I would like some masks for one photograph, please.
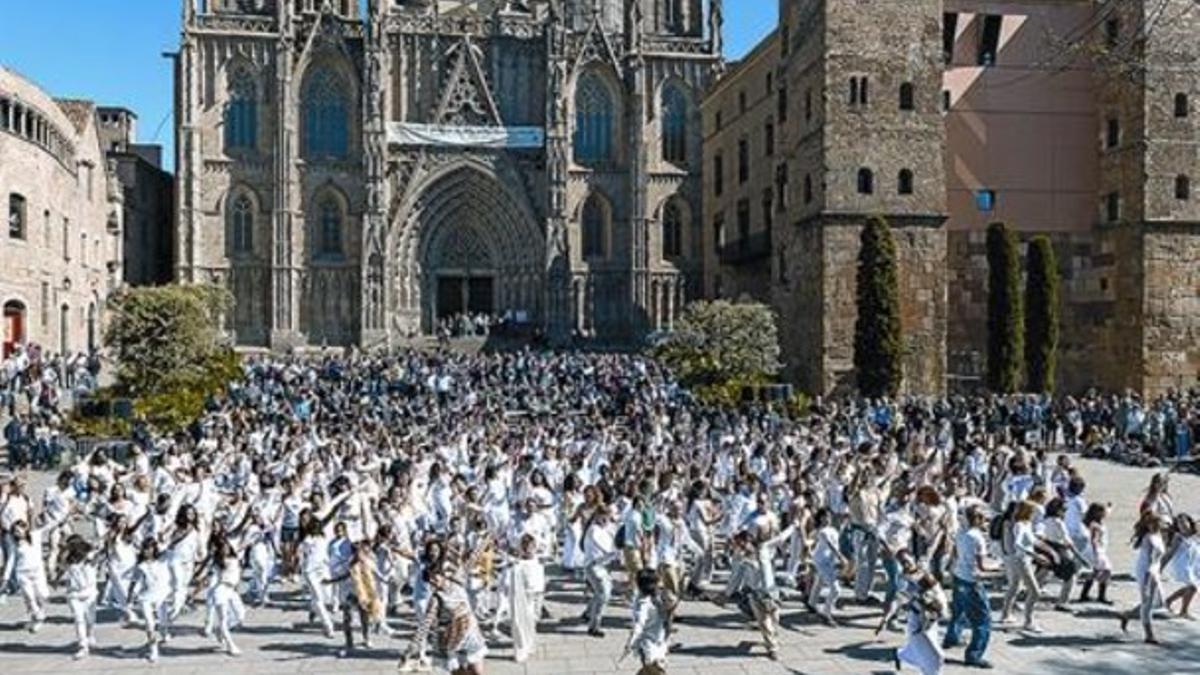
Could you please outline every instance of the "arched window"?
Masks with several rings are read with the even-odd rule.
[[[252,200],[246,194],[239,194],[233,201],[229,210],[231,246],[232,252],[236,255],[246,255],[253,252],[254,208]]]
[[[683,244],[682,239],[684,230],[682,213],[679,206],[672,200],[664,206],[662,222],[663,254],[663,259],[671,259],[680,257],[683,252]]]
[[[1177,200],[1186,200],[1190,199],[1190,178],[1185,175],[1178,175],[1175,180],[1175,195]]]
[[[1174,104],[1174,114],[1176,118],[1185,118],[1189,116],[1190,112],[1190,108],[1188,95],[1184,93],[1179,93],[1175,95]]]
[[[601,164],[611,161],[612,153],[613,121],[613,104],[611,94],[598,75],[589,72],[580,75],[575,94],[575,113],[576,125],[574,139],[574,156],[577,163],[585,165]]]
[[[608,251],[608,238],[609,210],[601,197],[592,194],[585,203],[582,212],[582,254],[585,259],[601,259],[607,257]]]
[[[899,172],[898,179],[898,186],[897,190],[899,195],[909,195],[913,194],[913,174],[911,170],[907,169],[903,169]]]
[[[899,96],[899,108],[903,111],[911,111],[915,109],[914,94],[913,84],[906,82],[900,85]]]
[[[857,190],[859,194],[870,195],[874,193],[873,174],[871,170],[867,168],[862,168],[858,171],[857,178]]]
[[[229,99],[225,111],[225,141],[227,150],[240,149],[251,149],[257,146],[257,89],[255,81],[249,72],[240,68],[231,75],[229,83]]]
[[[662,151],[664,160],[678,164],[685,164],[687,157],[687,123],[689,108],[686,96],[678,87],[669,85],[663,89],[662,112],[663,133],[662,144]]]
[[[342,210],[338,201],[334,196],[330,195],[322,199],[318,204],[317,241],[316,252],[319,257],[335,258],[343,256],[342,219]]]
[[[333,73],[325,68],[310,75],[303,89],[302,111],[304,126],[304,157],[309,158],[341,158],[347,156],[349,143],[347,98],[344,88]]]

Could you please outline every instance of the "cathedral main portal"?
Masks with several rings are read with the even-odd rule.
[[[398,252],[401,264],[411,271],[402,276],[398,296],[408,316],[420,316],[420,329],[427,334],[434,331],[439,321],[463,313],[503,316],[533,322],[539,322],[543,303],[545,256],[543,235],[529,208],[494,175],[473,167],[462,167],[431,178],[415,200],[405,222]]]

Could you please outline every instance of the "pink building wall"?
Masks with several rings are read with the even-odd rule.
[[[1092,74],[1082,56],[1064,47],[1068,39],[1095,19],[1090,0],[1018,0],[1006,3],[989,0],[946,0],[945,12],[958,14],[953,56],[945,71],[944,86],[950,97],[950,108],[946,115],[946,163],[949,230],[979,230],[998,219],[1021,231],[1085,231],[1098,220],[1098,185],[1100,132]],[[1003,16],[995,65],[978,66],[978,52],[986,14]],[[977,193],[989,189],[996,193],[995,209],[986,213],[977,206]]]

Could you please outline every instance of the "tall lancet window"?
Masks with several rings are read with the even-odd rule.
[[[257,85],[249,70],[240,68],[231,75],[229,82],[229,98],[225,111],[225,141],[227,150],[246,149],[254,149],[257,144],[258,113],[257,108]]]
[[[575,113],[574,156],[577,164],[592,166],[609,163],[612,159],[613,125],[614,121],[613,102],[608,88],[595,73],[586,72],[580,76],[576,87],[575,98]]]
[[[689,109],[687,97],[678,86],[668,84],[663,91],[662,114],[663,133],[662,140],[662,150],[664,159],[669,162],[682,165],[687,162],[687,128]]]
[[[309,159],[324,158],[340,159],[348,155],[349,139],[349,108],[344,86],[329,69],[321,69],[310,75],[302,91],[302,111],[304,126],[304,156]]]

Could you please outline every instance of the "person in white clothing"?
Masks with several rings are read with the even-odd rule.
[[[90,650],[96,646],[95,632],[96,620],[96,608],[98,593],[97,572],[99,552],[95,551],[89,543],[81,537],[73,535],[65,541],[62,554],[64,564],[63,573],[65,580],[67,601],[72,613],[76,634],[78,649],[73,658],[81,660],[90,656]]]
[[[611,597],[613,584],[608,567],[618,556],[608,512],[602,508],[594,513],[591,521],[586,527],[584,538],[584,555],[587,581],[592,594],[586,614],[588,625],[588,634],[594,637],[604,637],[601,627],[603,612]]]
[[[510,572],[511,578],[508,588],[514,656],[514,660],[519,663],[526,662],[536,649],[537,623],[540,617],[546,584],[545,571],[536,554],[537,546],[536,539],[531,535],[527,534],[522,537],[519,548],[520,559],[514,563]]]
[[[1136,526],[1132,543],[1137,552],[1134,575],[1138,585],[1140,603],[1132,609],[1120,615],[1120,624],[1123,632],[1128,630],[1128,624],[1134,617],[1140,617],[1144,632],[1144,639],[1147,644],[1160,644],[1153,630],[1153,611],[1162,601],[1162,567],[1166,551],[1162,534],[1163,524],[1161,516],[1150,510],[1144,510],[1140,519]]]
[[[638,675],[665,675],[668,652],[668,634],[662,596],[659,591],[658,577],[653,570],[646,569],[639,572],[636,580],[637,596],[632,611],[633,618],[629,633],[620,661],[630,654],[636,654],[641,662],[641,667],[638,671]]]

